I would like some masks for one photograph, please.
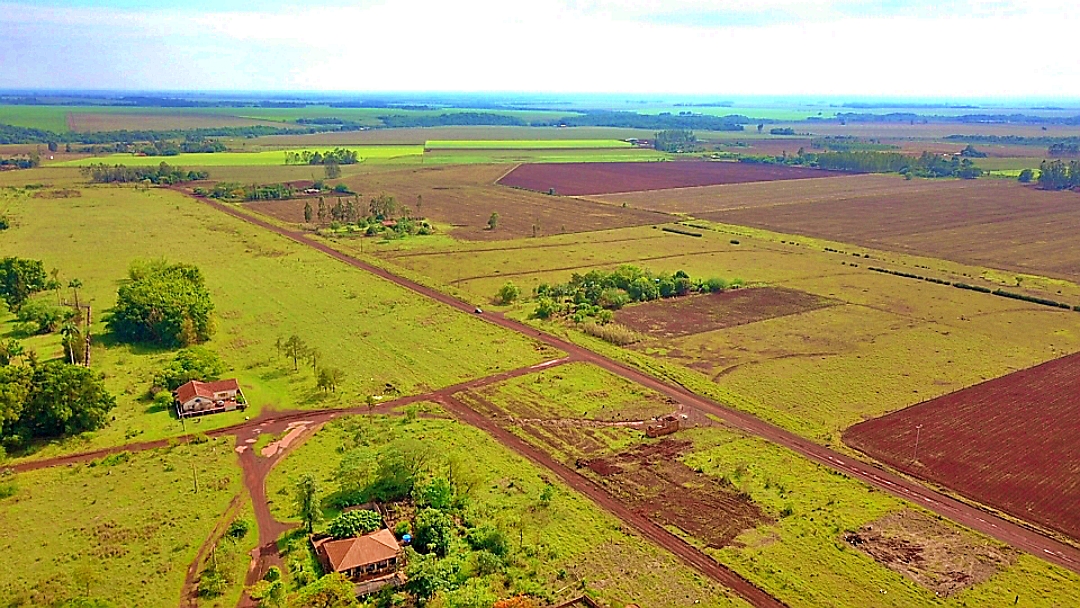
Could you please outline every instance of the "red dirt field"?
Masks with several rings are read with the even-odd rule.
[[[364,205],[374,195],[383,194],[394,196],[400,207],[408,207],[413,217],[425,217],[450,226],[451,235],[462,240],[493,241],[535,236],[545,236],[671,222],[671,217],[661,213],[638,209],[623,209],[591,201],[552,197],[530,192],[499,187],[493,183],[512,167],[505,165],[463,165],[371,171],[342,180],[354,191],[362,193],[360,199]],[[287,222],[302,223],[305,199],[247,203],[248,208]],[[499,213],[497,230],[487,230],[487,222],[492,212]],[[329,205],[333,204],[336,195],[329,194],[324,197]]]
[[[735,289],[713,294],[688,296],[633,305],[619,311],[615,316],[618,322],[640,333],[655,337],[668,338],[706,332],[814,310],[835,304],[832,300],[793,289],[773,287]]]
[[[843,435],[844,443],[897,469],[951,489],[971,499],[1080,540],[1080,400],[1080,352],[995,379],[850,427]]]
[[[842,175],[846,173],[796,167],[728,162],[698,161],[678,161],[671,162],[522,164],[497,181],[501,185],[547,193],[552,187],[558,195],[575,196],[751,182],[801,179]]]

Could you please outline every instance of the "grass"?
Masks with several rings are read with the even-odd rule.
[[[493,296],[502,284],[511,279],[526,295],[541,283],[555,284],[594,268],[609,269],[626,262],[662,271],[685,270],[692,277],[740,277],[749,281],[796,289],[844,303],[831,308],[672,339],[647,338],[628,349],[618,349],[573,332],[590,347],[652,370],[817,441],[837,443],[839,431],[867,417],[876,416],[1080,349],[1080,315],[866,271],[866,265],[882,265],[997,287],[1014,278],[990,270],[943,261],[726,226],[695,240],[646,228],[630,228],[579,235],[562,235],[489,244],[467,243],[426,256],[417,251],[381,254],[388,261],[479,298]],[[1022,283],[1048,296],[1069,301],[1080,298],[1075,285],[1033,276]],[[871,255],[870,259],[823,251],[827,246]],[[511,313],[526,318],[534,306],[525,301]]]
[[[42,129],[59,133],[68,132],[67,113],[73,109],[61,106],[2,105],[1,105],[0,106],[0,124],[7,124],[20,127]]]
[[[75,465],[19,474],[13,478],[19,489],[14,496],[0,500],[0,523],[7,532],[0,541],[0,548],[11,558],[0,564],[0,593],[7,606],[60,605],[65,599],[86,596],[108,600],[118,606],[176,606],[187,568],[233,497],[242,489],[230,440],[219,440],[197,445],[184,445],[111,459],[117,464]],[[193,492],[193,463],[199,479],[199,492]]]
[[[613,148],[609,149],[568,149],[508,150],[504,149],[450,150],[437,150],[423,154],[423,164],[495,164],[518,163],[558,163],[581,162],[619,162],[652,161],[670,159],[672,155],[645,148]]]
[[[330,423],[280,463],[267,479],[267,492],[277,517],[291,516],[290,497],[292,480],[302,473],[313,473],[327,492],[335,488],[333,472],[341,458],[341,446],[351,445],[355,434],[363,436],[364,450],[374,454],[396,437],[420,437],[433,453],[439,455],[433,466],[441,471],[449,461],[455,462],[455,475],[475,475],[474,491],[469,495],[471,507],[480,517],[510,531],[514,549],[525,558],[527,566],[510,570],[515,585],[522,586],[531,580],[548,592],[562,590],[558,597],[570,596],[583,586],[614,607],[631,602],[657,608],[691,605],[712,606],[746,606],[742,601],[731,597],[729,592],[677,563],[673,558],[626,531],[617,520],[555,481],[555,495],[549,506],[538,508],[538,496],[552,476],[506,449],[480,431],[452,420],[402,417],[355,417]],[[498,588],[499,595],[510,595],[512,591]]]
[[[693,439],[696,451],[684,457],[686,464],[712,476],[723,477],[752,498],[777,520],[741,535],[735,546],[709,551],[720,560],[794,608],[827,605],[839,607],[971,606],[1004,605],[1017,594],[1032,606],[1058,606],[1064,598],[1080,596],[1080,576],[1026,555],[985,582],[945,600],[902,576],[876,563],[873,559],[847,545],[840,537],[845,530],[853,530],[890,512],[905,508],[905,503],[806,460],[778,446],[716,427],[680,434]]]
[[[588,363],[573,362],[540,372],[523,376],[478,389],[476,393],[498,405],[503,406],[516,418],[567,419],[583,419],[607,421],[628,421],[643,420],[671,413],[673,408],[661,395]]]
[[[58,162],[55,166],[86,166],[99,163],[135,166],[155,166],[162,162],[187,167],[243,166],[285,166],[285,150],[255,152],[183,153],[175,156],[139,156],[128,154],[116,154]],[[383,161],[403,157],[423,155],[422,146],[388,146],[348,146],[347,148],[357,152],[362,162],[375,161]],[[327,152],[333,147],[316,146],[314,147],[289,151],[299,152],[305,150]]]
[[[429,149],[521,149],[525,150],[552,149],[588,149],[627,148],[632,147],[630,143],[619,140],[567,140],[431,140],[426,142],[425,147]]]
[[[129,187],[93,187],[80,189],[81,197],[64,199],[31,199],[25,191],[0,190],[0,208],[15,219],[15,227],[3,232],[3,254],[42,259],[47,268],[59,268],[62,283],[77,277],[85,283],[79,296],[95,310],[93,367],[105,373],[107,386],[118,400],[114,421],[99,432],[43,447],[37,457],[178,435],[186,431],[170,412],[154,408],[144,397],[154,371],[174,354],[142,346],[115,345],[110,341],[101,322],[132,259],[162,256],[200,266],[216,306],[217,333],[208,344],[230,366],[226,377],[237,376],[252,406],[245,412],[224,413],[186,422],[187,433],[233,424],[264,410],[361,405],[367,395],[416,394],[504,370],[541,362],[557,355],[531,341],[424,298],[304,247],[225,215],[178,193],[162,190],[139,192]],[[333,395],[317,391],[310,365],[301,360],[298,371],[274,350],[275,339],[296,333],[321,351],[321,364],[344,368],[347,378]],[[56,334],[28,339],[26,344],[44,358],[60,356],[59,338]],[[14,331],[11,314],[0,317],[0,337],[10,337]]]

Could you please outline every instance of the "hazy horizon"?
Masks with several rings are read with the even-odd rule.
[[[1080,64],[1062,59],[1072,55],[1071,35],[1079,20],[1064,0],[1024,3],[1014,0],[971,0],[944,5],[926,0],[865,3],[852,0],[630,0],[545,0],[511,3],[471,0],[453,5],[415,0],[361,2],[345,7],[318,0],[300,10],[283,1],[261,2],[256,9],[238,0],[162,0],[149,9],[136,0],[39,0],[0,2],[0,87],[11,90],[172,92],[179,91],[388,95],[421,93],[587,95],[747,98],[826,98],[834,100],[896,100],[1061,103],[1080,100]]]

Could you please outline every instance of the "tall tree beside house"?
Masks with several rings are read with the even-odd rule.
[[[318,485],[316,479],[310,474],[304,474],[297,480],[294,490],[294,501],[297,515],[301,518],[309,534],[313,533],[315,524],[321,520],[322,515],[318,497]]]
[[[121,342],[146,342],[171,347],[183,347],[208,340],[213,331],[212,314],[214,307],[200,270],[193,265],[158,263],[133,268],[130,274],[132,281],[120,287],[115,307],[109,311],[106,321],[108,327]]]

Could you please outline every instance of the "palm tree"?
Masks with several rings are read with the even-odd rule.
[[[73,321],[68,321],[62,325],[60,331],[62,338],[62,343],[69,356],[70,363],[73,365],[76,363],[75,358],[75,346],[80,340],[81,336],[77,325]]]
[[[75,306],[77,309],[81,309],[79,300],[79,296],[78,291],[83,285],[82,281],[76,278],[70,280],[68,286],[73,289],[75,301]]]

